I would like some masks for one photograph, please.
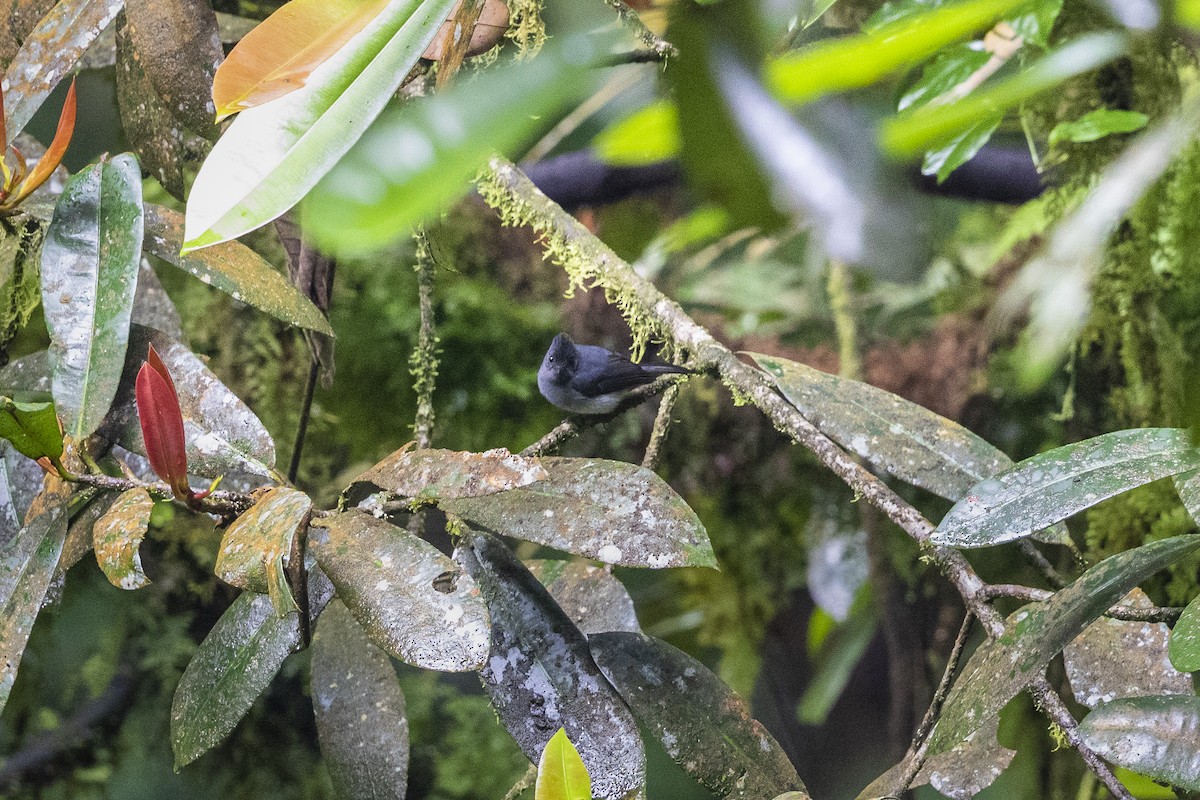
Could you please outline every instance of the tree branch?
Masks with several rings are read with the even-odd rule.
[[[662,446],[670,427],[673,408],[679,391],[679,383],[673,383],[666,389],[661,400],[649,441],[642,460],[642,466],[652,470],[656,469],[661,456]]]
[[[616,11],[618,18],[633,31],[647,48],[658,56],[658,60],[663,60],[667,57],[677,55],[677,50],[673,45],[654,34],[642,21],[636,12],[622,0],[605,0],[606,4]]]
[[[420,325],[417,345],[410,358],[410,372],[414,378],[414,389],[417,394],[417,405],[414,423],[414,432],[417,449],[426,449],[431,446],[435,415],[432,397],[438,372],[438,340],[436,334],[432,298],[435,266],[425,229],[421,228],[414,235],[417,247],[415,269],[418,281]]]
[[[1166,623],[1171,624],[1178,620],[1184,609],[1176,607],[1140,607],[1118,604],[1107,610],[1103,615],[1115,619],[1136,622]],[[1032,602],[1046,601],[1055,593],[1047,590],[1011,584],[991,584],[984,587],[983,594],[989,598],[1007,597]]]

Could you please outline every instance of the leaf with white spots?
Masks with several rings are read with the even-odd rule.
[[[55,404],[67,434],[80,441],[97,430],[116,397],[124,363],[138,276],[143,234],[140,166],[132,154],[122,154],[112,158],[105,157],[71,177],[58,201],[41,252],[41,284],[43,308],[50,336],[49,359]]]
[[[562,727],[575,745],[591,777],[593,796],[607,800],[644,796],[645,770],[643,746],[632,714],[592,659],[585,636],[579,631],[546,590],[502,542],[486,534],[470,532],[456,555],[475,579],[486,599],[492,620],[490,653],[480,675],[502,722],[529,759],[536,762],[554,733]]]
[[[388,656],[373,644],[343,604],[335,598],[320,616],[312,644],[311,680],[312,698],[321,750],[335,787],[341,797],[377,800],[403,800],[406,794],[409,753],[409,735],[404,696]]]
[[[422,502],[434,502],[465,497],[477,497],[527,486],[547,478],[548,474],[537,459],[520,456],[501,448],[479,453],[432,449],[411,450],[406,445],[360,475],[345,491],[348,503],[356,504],[369,494],[381,490]]]
[[[11,540],[13,540],[22,527],[22,522],[32,500],[41,490],[45,473],[34,461],[16,452],[9,442],[0,441],[0,554]]]
[[[993,478],[978,483],[946,514],[931,538],[936,544],[960,547],[979,547],[1017,540],[1123,492],[1154,481],[1200,467],[1200,449],[1194,447],[1186,430],[1149,428],[1118,431],[1060,447],[1025,460]]]
[[[998,716],[988,721],[976,732],[950,750],[927,758],[908,788],[931,784],[940,793],[953,800],[968,800],[991,785],[1012,762],[1017,752],[1001,745],[997,738],[1000,720]],[[900,795],[900,786],[908,765],[906,761],[901,761],[875,780],[857,796],[857,800],[882,800]]]
[[[1089,569],[1074,582],[1045,601],[1028,605],[1010,616],[1004,634],[981,645],[969,659],[946,699],[941,716],[930,738],[929,754],[947,751],[966,739],[1000,711],[1011,699],[1045,671],[1046,665],[1090,623],[1146,578],[1190,553],[1200,545],[1200,535],[1183,535],[1153,542],[1109,557]]]
[[[135,488],[122,493],[93,526],[92,538],[98,564],[111,584],[122,589],[133,590],[147,586],[150,582],[143,571],[140,558],[139,547],[147,531],[154,502],[145,489]]]
[[[303,535],[312,509],[312,500],[303,492],[286,487],[275,487],[265,491],[252,507],[236,519],[225,532],[218,552],[215,573],[222,580],[234,586],[269,595],[274,606],[281,616],[297,609],[288,581],[287,569],[297,536]]]
[[[629,705],[637,719],[658,737],[669,756],[696,780],[720,798],[770,798],[785,791],[807,792],[782,748],[759,722],[752,717],[748,704],[700,662],[663,641],[637,633],[611,632],[591,635],[588,640],[592,654],[603,673]]]
[[[300,643],[299,617],[294,613],[281,617],[277,615],[268,597],[246,591],[239,596],[214,626],[197,650],[176,688],[171,711],[171,739],[177,769],[191,762],[225,739],[274,677],[284,660]]]
[[[623,584],[609,571],[584,561],[532,560],[523,563],[547,590],[558,605],[584,634],[590,634],[611,631],[641,632],[633,601]]]
[[[669,485],[649,469],[628,463],[596,459],[546,457],[539,459],[549,477],[530,486],[478,497],[463,497],[439,502],[440,507],[484,529],[617,565],[659,568],[682,566],[717,566],[706,531],[696,514]]]
[[[405,530],[362,512],[352,510],[313,522],[308,547],[335,586],[340,597],[367,632],[372,641],[393,656],[414,666],[443,671],[470,671],[482,667],[488,651],[488,611],[474,582],[460,567],[429,544]]]
[[[1194,792],[1200,790],[1200,696],[1169,695],[1118,699],[1098,707],[1081,721],[1079,731],[1086,745],[1107,761],[1158,781]]]

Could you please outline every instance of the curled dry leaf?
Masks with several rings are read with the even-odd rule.
[[[147,531],[154,502],[145,489],[135,488],[122,493],[103,516],[95,522],[92,535],[97,561],[109,582],[121,589],[131,590],[142,588],[150,583],[142,568],[139,547]]]

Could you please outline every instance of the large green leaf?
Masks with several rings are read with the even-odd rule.
[[[183,239],[183,214],[157,205],[148,204],[145,209],[145,248],[147,252],[194,276],[206,284],[287,323],[333,335],[333,331],[325,317],[290,281],[257,253],[240,243],[230,242],[183,255],[179,253]]]
[[[43,245],[41,263],[43,308],[51,340],[49,351],[54,399],[67,433],[79,441],[97,430],[114,400],[123,368],[142,248],[143,226],[140,168],[134,155],[122,154],[85,168],[68,182],[58,202]]]
[[[497,533],[531,541],[612,564],[658,568],[678,566],[716,566],[716,562],[705,529],[696,515],[668,484],[650,470],[631,464],[607,460],[547,457],[540,460],[549,477],[530,486],[478,497],[461,497],[439,503],[443,509]]]
[[[1099,707],[1081,721],[1080,732],[1086,745],[1108,761],[1159,781],[1191,791],[1200,791],[1200,697],[1178,695],[1118,699]]]
[[[669,756],[694,778],[720,798],[766,798],[787,791],[807,791],[781,746],[751,714],[749,705],[700,662],[665,642],[638,633],[612,632],[591,635],[588,640],[595,662],[630,706],[638,720],[659,738]]]
[[[312,644],[311,680],[312,698],[321,750],[335,786],[342,797],[403,800],[406,794],[409,753],[409,736],[404,696],[388,656],[369,641],[363,630],[343,604],[335,599],[326,608],[319,618]]]
[[[479,453],[432,449],[412,450],[406,445],[356,478],[346,492],[347,502],[357,505],[367,494],[381,490],[424,503],[466,497],[476,497],[523,487],[547,478],[548,474],[537,458],[526,458],[501,449]]]
[[[590,776],[577,750],[567,736],[565,729],[559,728],[544,748],[538,766],[534,800],[591,800],[592,796]]]
[[[1115,495],[1162,478],[1200,467],[1200,451],[1192,445],[1188,431],[1175,429],[1131,429],[1111,433],[1051,450],[1023,461],[1007,471],[974,486],[945,516],[931,537],[939,546],[976,547],[998,544],[1022,538]]]
[[[271,681],[286,657],[300,645],[299,617],[295,612],[284,617],[277,616],[268,596],[246,592],[237,598],[208,634],[189,663],[176,689],[171,710],[171,740],[177,768],[190,763],[226,738],[263,690]]]
[[[940,719],[930,739],[929,753],[933,754],[948,751],[967,738],[1002,709],[1006,703],[1044,672],[1046,665],[1091,622],[1147,577],[1190,553],[1200,545],[1200,535],[1185,535],[1158,541],[1109,557],[1088,570],[1073,583],[1044,602],[1026,606],[1011,617],[1003,635],[982,645],[971,657],[948,696]]]
[[[199,172],[189,196],[186,214],[184,252],[227,241],[257,228],[283,214],[302,199],[359,138],[377,116],[448,15],[455,0],[392,0],[363,30],[309,75],[304,86],[267,104],[243,111],[219,140]],[[375,164],[376,176],[388,163],[405,162],[418,156],[411,143],[392,141],[388,161]]]
[[[62,455],[64,447],[62,434],[53,404],[48,402],[32,403],[16,402],[7,397],[0,396],[0,437],[8,441],[19,453],[35,460],[46,457],[56,460]]]
[[[480,674],[502,723],[529,759],[537,761],[554,732],[562,727],[575,745],[591,777],[593,796],[607,800],[642,796],[645,780],[644,750],[633,715],[593,661],[587,641],[544,588],[501,541],[485,534],[469,533],[457,556],[474,578],[486,600],[492,619],[490,653]]]
[[[23,129],[44,101],[75,64],[89,46],[112,21],[124,5],[124,0],[61,0],[37,25],[9,64],[4,76],[7,147]]]
[[[488,614],[475,583],[460,567],[433,547],[407,531],[360,511],[350,511],[315,521],[311,529],[309,548],[336,588],[339,596],[366,630],[370,639],[396,658],[419,667],[444,671],[472,671],[482,666],[488,651]]]
[[[0,551],[0,711],[4,707],[11,691],[21,659],[34,623],[40,611],[61,553],[67,531],[68,515],[67,503],[71,491],[70,484],[52,479],[54,483],[40,495],[37,510],[31,510],[31,516],[12,542]]]
[[[584,66],[591,57],[601,55],[597,42],[580,36],[566,36],[560,44],[544,48],[537,58],[488,71],[471,81],[460,81],[447,91],[406,103],[382,117],[305,200],[303,223],[304,230],[322,244],[348,251],[371,250],[409,234],[409,229],[462,195],[485,161],[497,152],[511,154],[539,131],[550,127],[574,102],[588,96],[591,84]]]
[[[91,536],[97,561],[105,575],[113,585],[126,590],[134,590],[150,584],[142,568],[139,549],[148,527],[154,502],[145,489],[135,488],[122,493],[107,511],[95,521]]]
[[[215,572],[222,580],[237,587],[268,594],[277,611],[281,616],[297,608],[289,587],[287,569],[298,536],[304,536],[313,501],[303,492],[287,487],[274,487],[263,493],[251,508],[236,519],[225,532],[218,553]]]
[[[1187,605],[1171,632],[1168,642],[1168,653],[1171,664],[1178,670],[1189,672],[1200,671],[1200,595],[1196,595]]]

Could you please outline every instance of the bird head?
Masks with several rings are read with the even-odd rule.
[[[579,354],[574,342],[566,334],[560,333],[553,340],[543,360],[539,373],[555,384],[566,384],[578,368]]]

